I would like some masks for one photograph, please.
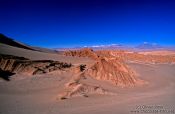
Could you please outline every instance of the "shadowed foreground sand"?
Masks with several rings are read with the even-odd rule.
[[[47,74],[41,75],[37,75],[34,77],[30,77],[15,75],[11,78],[12,81],[7,82],[0,79],[0,102],[1,100],[0,107],[0,114],[83,114],[81,113],[88,114],[95,114],[99,113],[104,114],[133,114],[136,108],[145,108],[141,112],[154,109],[149,107],[154,106],[155,111],[159,105],[159,109],[166,109],[166,111],[173,110],[170,112],[161,112],[161,114],[172,114],[175,109],[175,100],[174,98],[175,94],[174,89],[175,91],[175,84],[174,86],[175,78],[175,65],[144,65],[133,63],[129,65],[140,74],[140,78],[149,82],[150,83],[141,87],[127,88],[121,88],[113,86],[111,83],[103,82],[91,79],[87,79],[92,83],[100,85],[105,89],[107,89],[116,93],[116,95],[100,95],[94,94],[87,97],[76,97],[64,100],[58,100],[56,99],[59,92],[61,92],[64,85],[66,83],[70,80],[72,74],[69,72],[55,72]],[[137,112],[142,110],[137,109]],[[143,114],[147,114],[146,112]],[[136,113],[142,113],[138,112]]]

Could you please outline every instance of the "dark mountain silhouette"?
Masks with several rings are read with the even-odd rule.
[[[5,35],[0,33],[0,43],[12,46],[16,47],[30,50],[43,52],[48,53],[60,53],[60,51],[52,50],[53,49],[48,49],[40,47],[36,47],[27,45],[17,41],[13,40],[13,38],[10,38],[6,36]]]
[[[13,39],[6,36],[0,33],[0,43],[1,43],[12,46],[16,47],[21,48],[32,50],[35,50],[33,49],[29,46],[27,46],[14,40]]]

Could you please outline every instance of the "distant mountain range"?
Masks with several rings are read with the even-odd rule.
[[[97,45],[87,46],[83,46],[68,48],[55,48],[53,49],[60,50],[75,50],[85,48],[90,48],[94,50],[109,50],[122,49],[120,50],[125,49],[126,50],[127,49],[131,49],[133,48],[125,45],[119,44],[109,44],[107,45]]]
[[[94,50],[133,50],[137,51],[142,50],[140,51],[149,50],[175,50],[175,46],[169,47],[165,46],[161,46],[161,45],[155,43],[151,43],[145,42],[136,46],[129,46],[120,44],[116,44],[100,45],[84,46],[82,46],[70,48],[64,47],[66,48],[55,48],[51,50],[51,49],[30,46],[14,40],[13,39],[6,36],[0,33],[0,43],[16,47],[21,48],[32,50],[46,52],[52,52],[54,53],[60,51],[71,50],[75,50],[85,48],[90,48]]]
[[[108,45],[101,45],[87,46],[83,46],[86,48],[91,48],[95,50],[107,49],[108,51],[108,49],[112,50],[117,49],[128,49],[132,47],[130,47],[125,45],[119,44],[110,44]]]
[[[145,42],[142,44],[140,44],[134,48],[141,49],[161,49],[165,48],[165,47],[155,43],[151,43]]]

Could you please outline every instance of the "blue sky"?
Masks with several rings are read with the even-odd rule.
[[[175,2],[172,0],[0,0],[1,7],[0,8],[0,12],[1,16],[0,21],[0,32],[19,41],[23,42],[30,45],[53,48],[56,47],[68,47],[89,45],[110,44],[119,44],[134,45],[139,44],[145,42],[157,43],[163,45],[175,45]]]

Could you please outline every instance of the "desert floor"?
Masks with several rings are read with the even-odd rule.
[[[57,99],[59,93],[63,91],[64,86],[70,79],[74,74],[68,71],[55,71],[48,74],[37,75],[31,76],[15,74],[16,75],[11,76],[10,81],[6,81],[0,78],[0,114],[137,114],[154,114],[157,112],[150,112],[153,111],[160,111],[156,114],[173,114],[175,109],[175,64],[168,64],[150,65],[135,63],[128,63],[129,66],[135,70],[138,74],[139,78],[144,80],[148,82],[148,83],[144,85],[131,88],[120,88],[115,86],[108,82],[104,81],[98,81],[89,77],[83,82],[89,84],[98,85],[116,94],[113,95],[101,95],[93,94],[86,97],[74,97],[69,99],[63,100]],[[6,44],[0,44],[1,53],[6,54],[20,56],[28,58],[32,60],[44,60],[48,59],[69,62],[75,65],[78,64],[91,64],[94,62],[87,58],[66,57],[58,54],[53,54],[45,53],[34,51],[27,50],[5,45]]]
[[[48,74],[32,76],[15,75],[11,77],[11,81],[0,80],[0,114],[83,114],[131,114],[139,113],[144,114],[156,114],[150,111],[156,110],[159,111],[158,114],[173,114],[175,109],[175,75],[175,65],[161,64],[163,65],[147,65],[135,63],[128,64],[138,73],[140,78],[149,82],[146,85],[132,88],[122,88],[116,87],[111,84],[107,82],[96,81],[92,79],[86,79],[92,83],[98,84],[104,88],[116,93],[116,95],[91,95],[87,97],[76,97],[64,100],[58,100],[57,97],[58,93],[63,90],[62,89],[65,83],[71,78],[72,74],[69,72],[55,72]]]

